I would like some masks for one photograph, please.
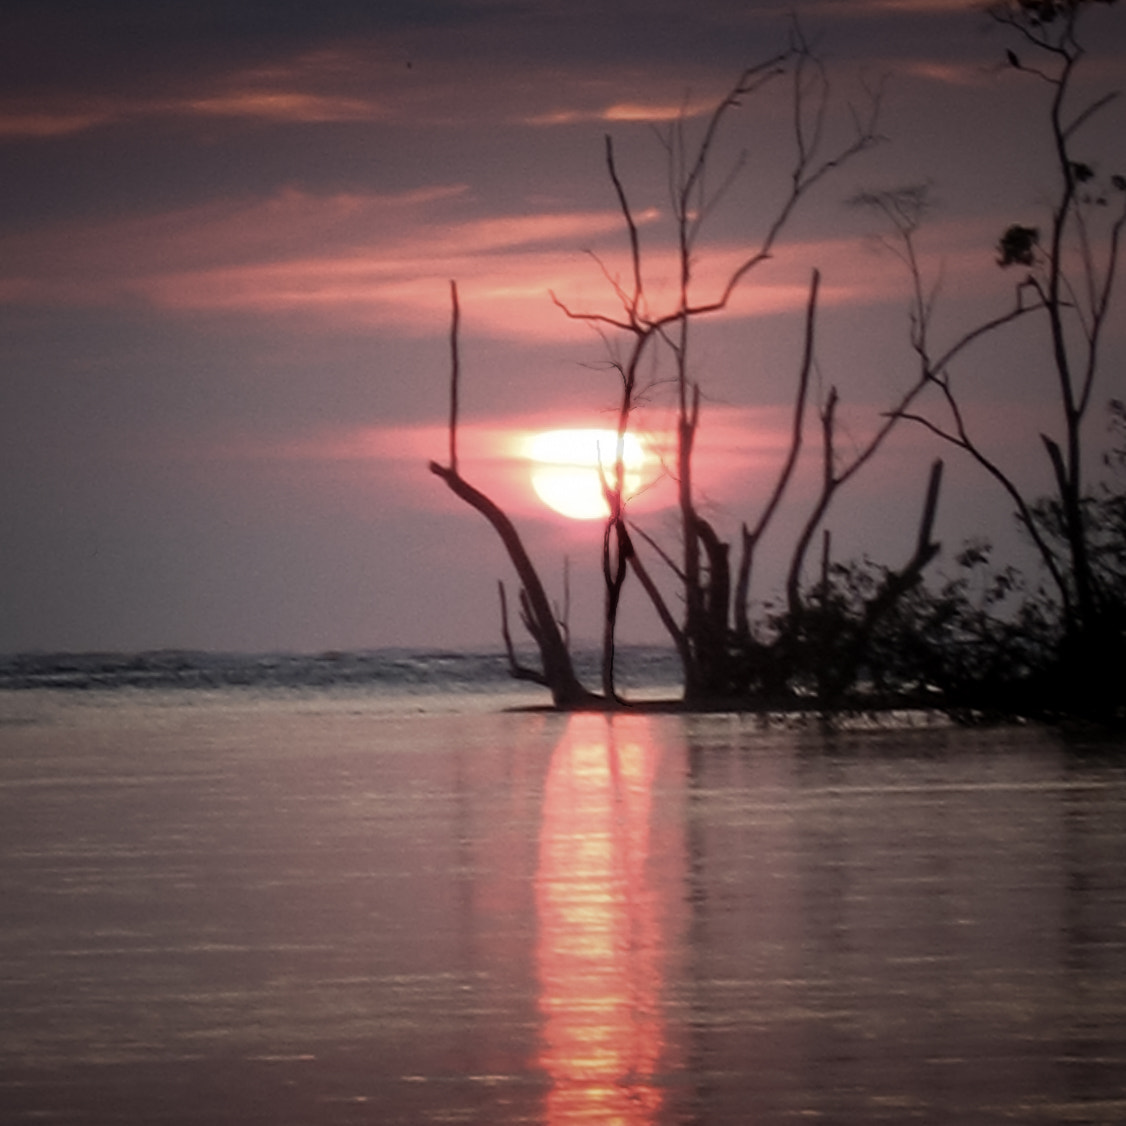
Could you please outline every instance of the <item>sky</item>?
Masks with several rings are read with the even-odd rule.
[[[928,278],[942,278],[933,326],[939,342],[1012,305],[1013,278],[994,264],[996,238],[1011,221],[1041,226],[1054,183],[1043,113],[1046,85],[1003,64],[1009,39],[974,7],[948,0],[654,0],[373,0],[191,0],[8,0],[0,14],[0,651],[182,649],[314,651],[399,646],[456,649],[499,645],[496,581],[512,573],[492,530],[426,470],[429,458],[445,459],[451,278],[461,294],[461,471],[510,510],[555,598],[569,559],[574,635],[598,635],[600,524],[562,518],[538,501],[523,450],[539,430],[613,425],[616,343],[561,313],[551,293],[576,311],[616,312],[612,278],[628,273],[627,241],[603,154],[608,133],[638,225],[654,307],[671,292],[666,140],[674,127],[691,139],[741,69],[780,50],[796,17],[830,75],[825,151],[844,145],[872,90],[881,90],[880,144],[825,178],[724,314],[699,327],[692,359],[704,392],[698,477],[702,507],[726,537],[756,516],[783,456],[810,272],[822,271],[814,393],[840,389],[842,455],[859,444],[915,373],[908,338],[906,274],[879,242],[880,223],[846,202],[858,192],[928,182],[934,205],[919,236]],[[762,234],[786,189],[793,151],[789,86],[779,79],[745,101],[716,145],[716,182],[742,158],[741,171],[706,226],[697,268],[701,294]],[[957,372],[976,432],[1030,494],[1049,484],[1039,431],[1058,432],[1042,333],[1031,327],[983,346]],[[908,558],[935,441],[909,424],[841,496],[828,517],[836,555],[865,553],[892,566]],[[947,567],[965,537],[985,536],[1019,553],[1006,497],[951,449],[937,529]],[[1126,84],[1126,11],[1099,4],[1088,15],[1084,77],[1092,96]],[[819,472],[812,428],[802,468],[764,556],[757,596],[769,598]],[[1126,107],[1111,103],[1083,136],[1099,172],[1126,171]],[[1116,314],[1089,428],[1093,451],[1103,438],[1102,402],[1126,394],[1126,318]],[[656,536],[671,531],[673,482],[660,473],[635,504],[636,519]],[[669,387],[654,369],[637,426],[658,444],[671,419]],[[661,641],[660,625],[630,588],[623,617],[623,640]]]

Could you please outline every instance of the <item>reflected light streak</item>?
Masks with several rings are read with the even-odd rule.
[[[537,953],[543,1033],[539,1063],[551,1080],[545,1119],[549,1126],[580,1122],[643,1126],[652,1123],[664,1097],[656,1079],[665,1046],[665,1027],[661,1009],[665,948],[658,888],[649,877],[651,795],[657,752],[646,717],[571,716],[564,736],[554,753],[546,785],[536,888],[538,922]]]

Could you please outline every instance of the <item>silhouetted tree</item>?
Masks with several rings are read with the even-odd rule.
[[[993,20],[1017,37],[1021,52],[1006,50],[1007,65],[1021,77],[1044,85],[1047,95],[1044,110],[1050,132],[1057,184],[1044,227],[1013,223],[1004,230],[996,247],[999,266],[1020,271],[1012,307],[977,324],[943,349],[933,344],[932,320],[937,289],[927,288],[914,238],[927,206],[923,188],[866,193],[856,201],[878,209],[887,219],[912,283],[910,340],[921,376],[938,396],[938,408],[924,411],[903,409],[900,413],[967,453],[1005,490],[1054,584],[1062,615],[1060,676],[1066,674],[1076,695],[1104,698],[1118,689],[1107,680],[1104,657],[1110,643],[1092,559],[1092,523],[1087,514],[1083,427],[1100,375],[1100,349],[1108,326],[1118,270],[1121,237],[1126,220],[1126,178],[1119,174],[1099,175],[1096,163],[1076,156],[1084,127],[1119,96],[1116,91],[1076,105],[1076,75],[1085,54],[1078,31],[1085,11],[1098,0],[1007,0],[988,9]],[[952,369],[967,349],[1014,322],[1046,321],[1050,345],[1048,357],[1056,381],[1059,433],[1039,435],[1056,483],[1051,499],[1031,500],[989,451],[988,442],[972,430]]]
[[[538,574],[512,521],[496,503],[464,479],[459,468],[457,438],[460,386],[459,327],[459,306],[456,284],[451,283],[451,302],[452,308],[450,338],[451,361],[448,465],[429,462],[430,471],[442,479],[457,496],[483,515],[493,527],[504,545],[521,583],[520,603],[523,623],[537,645],[541,659],[541,669],[531,669],[518,662],[509,636],[503,584],[500,589],[503,629],[513,676],[542,684],[549,689],[556,708],[571,709],[596,703],[595,697],[578,681],[564,636]]]
[[[629,239],[629,281],[621,282],[604,267],[620,308],[614,315],[574,310],[554,298],[566,316],[592,324],[605,334],[621,333],[627,342],[611,363],[620,378],[616,457],[602,478],[609,514],[603,534],[602,565],[605,588],[602,676],[603,700],[615,702],[614,652],[618,606],[628,571],[632,569],[672,637],[684,665],[686,695],[690,700],[738,692],[747,682],[734,671],[739,662],[735,634],[749,632],[747,602],[752,556],[790,479],[800,448],[812,360],[818,276],[811,283],[793,429],[793,447],[781,470],[772,497],[752,532],[744,529],[741,561],[732,587],[728,547],[701,514],[693,491],[692,460],[700,418],[700,388],[690,365],[690,325],[724,311],[752,271],[772,256],[779,236],[801,199],[834,169],[879,141],[875,128],[878,98],[871,94],[867,117],[856,116],[854,135],[828,156],[823,154],[829,87],[826,75],[795,26],[786,50],[744,71],[708,117],[700,140],[691,147],[683,120],[663,137],[668,163],[679,277],[673,300],[662,312],[652,308],[640,232],[616,163],[612,139],[606,138],[606,165]],[[794,156],[785,197],[765,225],[765,232],[708,297],[695,297],[694,278],[700,231],[734,181],[745,160],[741,157],[713,189],[710,176],[717,136],[729,115],[767,84],[788,75],[792,82]],[[672,356],[677,407],[675,474],[681,519],[681,567],[674,566],[683,587],[684,623],[676,620],[637,552],[626,513],[624,445],[633,420],[643,364]],[[543,670],[528,670],[517,663],[507,632],[507,612],[502,591],[503,627],[514,675],[547,682],[560,706],[591,703],[592,696],[578,687],[556,619],[513,525],[499,508],[460,476],[456,456],[458,380],[456,288],[454,298],[449,466],[429,466],[460,497],[491,520],[520,576],[522,620],[540,649]],[[836,389],[822,413],[826,468],[823,493],[794,553],[790,574],[799,575],[809,541],[836,491],[874,454],[894,421],[891,417],[871,445],[845,470],[837,466],[832,444]],[[671,555],[658,548],[661,558],[671,563]]]
[[[994,20],[1023,39],[1023,56],[1008,48],[1008,67],[1045,83],[1059,187],[1044,227],[1011,223],[995,247],[999,267],[1020,270],[1013,303],[938,347],[932,325],[937,289],[928,287],[915,242],[929,202],[924,187],[862,193],[855,201],[882,214],[911,282],[910,343],[918,363],[912,380],[847,459],[837,448],[838,389],[831,385],[816,405],[821,481],[789,549],[782,604],[757,617],[749,609],[755,554],[779,509],[802,454],[809,416],[820,274],[811,277],[787,448],[757,520],[742,525],[737,556],[700,509],[692,465],[701,423],[702,387],[692,359],[696,325],[729,309],[735,294],[770,256],[800,201],[831,172],[876,143],[877,93],[845,142],[826,154],[827,76],[796,30],[786,50],[741,74],[691,142],[684,119],[664,133],[677,278],[662,306],[647,249],[610,137],[605,144],[606,167],[629,245],[625,279],[599,261],[616,303],[613,312],[574,309],[552,294],[564,315],[595,327],[610,344],[610,367],[618,377],[616,453],[609,470],[600,470],[608,510],[601,551],[604,592],[601,697],[581,686],[574,672],[565,631],[510,519],[460,474],[456,447],[459,382],[457,291],[452,287],[449,462],[429,466],[461,498],[490,520],[518,573],[520,617],[540,651],[540,669],[520,664],[511,641],[504,587],[500,586],[502,630],[513,674],[547,685],[558,708],[616,705],[615,642],[620,595],[631,571],[644,589],[682,659],[685,702],[835,708],[875,701],[939,704],[958,714],[1064,711],[1080,692],[1105,705],[1126,673],[1123,586],[1126,575],[1126,501],[1121,490],[1085,491],[1082,426],[1094,393],[1126,216],[1126,180],[1074,157],[1080,130],[1113,100],[1112,94],[1073,109],[1074,73],[1083,56],[1076,29],[1083,9],[1098,0],[1011,0],[991,10]],[[940,549],[932,537],[943,463],[931,467],[914,549],[898,571],[870,562],[836,562],[825,518],[841,489],[875,458],[892,430],[908,419],[968,454],[1006,491],[1051,580],[1047,594],[1008,567],[994,568],[985,546],[971,544],[958,556],[959,575],[933,591],[921,579]],[[1047,322],[1060,409],[1060,436],[1041,436],[1057,485],[1051,497],[1030,500],[971,429],[952,372],[973,347],[1001,330],[1037,318]],[[707,294],[700,296],[701,231],[743,168],[744,157],[716,176],[719,134],[745,100],[784,76],[792,82],[793,157],[781,203],[765,219],[761,236]],[[625,446],[639,405],[663,381],[674,389],[675,447],[667,467],[677,489],[679,546],[671,551],[631,519],[626,491]],[[648,548],[670,571],[683,608],[675,614],[641,556]],[[810,582],[806,563],[821,531],[820,574]],[[1111,411],[1121,436],[1126,418],[1120,402]],[[1119,442],[1111,464],[1126,464],[1126,442]]]
[[[752,529],[743,525],[738,564],[733,567],[731,547],[702,514],[694,489],[693,460],[700,423],[701,386],[691,361],[692,326],[728,308],[735,293],[772,254],[783,229],[801,200],[830,173],[877,142],[878,94],[870,92],[867,114],[854,116],[854,133],[828,154],[825,124],[830,88],[825,72],[796,30],[788,52],[744,72],[708,118],[695,144],[682,120],[664,135],[678,270],[672,299],[661,309],[650,295],[646,255],[610,139],[606,143],[607,168],[623,217],[629,244],[629,284],[622,284],[603,266],[621,310],[613,313],[577,311],[556,300],[568,316],[593,324],[605,335],[619,334],[625,342],[612,366],[620,373],[622,390],[618,414],[619,455],[635,409],[642,359],[670,359],[676,411],[675,454],[671,467],[677,489],[680,539],[679,563],[647,533],[633,529],[673,571],[683,597],[683,620],[676,621],[641,561],[622,493],[623,468],[620,456],[606,491],[611,513],[604,536],[603,565],[607,589],[602,686],[607,697],[613,696],[613,643],[617,601],[630,564],[650,596],[682,659],[686,701],[697,702],[745,696],[750,691],[784,691],[793,675],[766,686],[747,673],[752,650],[760,667],[797,669],[800,654],[808,655],[809,608],[803,604],[801,578],[810,544],[840,488],[870,461],[926,382],[920,378],[888,412],[868,442],[845,464],[834,447],[838,391],[832,387],[819,411],[823,467],[821,489],[792,548],[787,579],[789,625],[771,641],[768,660],[753,633],[748,607],[753,558],[792,477],[802,446],[813,358],[819,275],[814,271],[807,304],[803,351],[797,374],[790,445],[768,500]],[[776,210],[765,221],[764,233],[709,295],[697,296],[701,232],[739,173],[741,162],[716,176],[716,143],[725,122],[748,96],[785,73],[792,80],[793,155],[786,192]],[[909,564],[873,597],[872,620],[915,580],[938,549],[929,541],[940,477],[934,470],[920,545]],[[855,630],[841,651],[837,675],[821,684],[827,691],[853,679],[843,671],[870,628]]]

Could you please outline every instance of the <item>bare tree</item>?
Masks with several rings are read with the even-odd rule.
[[[458,379],[456,288],[453,292],[451,401],[449,466],[430,465],[455,493],[485,515],[501,537],[521,579],[521,618],[539,647],[543,670],[527,669],[517,661],[508,631],[506,600],[501,586],[502,628],[514,675],[548,684],[559,707],[618,704],[614,667],[618,606],[629,571],[636,576],[676,646],[684,668],[685,701],[693,704],[740,695],[767,682],[747,672],[754,663],[786,669],[784,688],[791,690],[817,640],[810,642],[809,615],[801,593],[801,577],[809,545],[839,490],[873,458],[928,381],[922,374],[883,417],[874,434],[850,462],[842,463],[834,447],[838,393],[834,386],[819,409],[823,483],[791,552],[787,585],[789,621],[769,642],[753,637],[748,607],[753,558],[793,477],[802,447],[814,354],[819,272],[812,272],[796,386],[790,445],[766,504],[752,528],[743,525],[740,560],[733,571],[730,548],[700,511],[693,480],[693,460],[701,419],[701,388],[691,361],[694,324],[728,310],[736,293],[775,251],[781,235],[801,200],[833,171],[877,143],[878,92],[868,91],[865,112],[854,113],[851,135],[827,154],[826,117],[830,91],[826,73],[796,29],[786,50],[742,72],[705,121],[699,139],[692,145],[683,119],[661,136],[667,161],[677,276],[672,298],[662,309],[651,295],[649,260],[610,137],[605,140],[605,164],[629,241],[626,281],[599,262],[618,306],[615,312],[575,310],[551,294],[562,313],[620,342],[609,365],[619,376],[616,447],[609,469],[599,471],[609,512],[603,531],[602,566],[604,585],[602,697],[595,697],[577,684],[559,625],[513,525],[499,508],[460,477],[456,450]],[[746,160],[739,157],[712,187],[720,133],[732,113],[767,84],[789,77],[793,156],[781,201],[766,219],[761,236],[705,296],[698,296],[697,268],[704,225],[736,181]],[[675,458],[670,468],[676,481],[680,539],[679,560],[627,517],[625,450],[640,396],[652,390],[642,375],[670,363],[676,415]],[[827,692],[837,695],[855,680],[866,638],[889,607],[915,583],[938,549],[931,536],[941,473],[934,467],[914,554],[865,604],[835,662],[833,677],[821,677]],[[683,618],[678,620],[641,558],[634,538],[648,544],[674,575],[683,600]]]
[[[752,636],[748,605],[754,556],[789,486],[801,452],[813,363],[819,273],[813,272],[807,305],[802,354],[797,373],[790,446],[767,502],[752,529],[743,524],[739,562],[733,567],[730,547],[701,512],[694,487],[693,462],[701,419],[701,387],[690,362],[694,324],[728,309],[735,294],[774,253],[781,235],[802,199],[833,171],[878,142],[879,91],[868,91],[864,113],[854,113],[852,135],[828,153],[826,121],[830,90],[827,74],[796,28],[787,51],[743,72],[709,115],[695,144],[689,141],[687,122],[680,120],[664,136],[678,275],[671,306],[659,310],[650,299],[640,233],[609,138],[605,147],[608,172],[622,213],[629,244],[629,284],[624,284],[603,266],[621,310],[619,314],[577,311],[557,301],[567,315],[624,337],[623,360],[614,363],[623,384],[618,416],[619,452],[637,402],[640,362],[654,350],[671,357],[676,419],[674,464],[681,541],[679,563],[647,533],[633,529],[673,571],[683,599],[683,620],[677,623],[645,570],[625,520],[621,460],[606,492],[610,507],[603,552],[607,589],[603,685],[607,697],[613,695],[613,636],[617,599],[630,562],[674,641],[684,666],[685,698],[692,703],[742,694],[751,686],[747,674],[749,651],[762,657],[764,646]],[[714,180],[721,131],[735,110],[768,83],[788,77],[791,83],[792,159],[782,200],[766,220],[762,234],[708,296],[698,297],[697,271],[704,225],[736,181],[744,163],[742,157]],[[773,655],[795,647],[804,629],[801,576],[809,544],[841,487],[869,462],[927,382],[920,378],[899,399],[851,462],[841,465],[833,444],[838,393],[834,387],[820,409],[823,463],[822,487],[792,549],[787,584],[790,622],[770,647]],[[915,580],[938,549],[929,539],[940,478],[935,469],[917,554],[869,607],[875,617]],[[854,632],[854,641],[870,632],[870,627]]]
[[[728,309],[735,294],[756,268],[771,258],[780,236],[801,200],[833,170],[877,143],[878,96],[871,92],[865,114],[854,114],[853,136],[826,156],[825,122],[830,90],[826,73],[795,26],[787,50],[743,72],[709,115],[697,143],[690,145],[686,123],[681,119],[664,136],[678,276],[672,305],[655,310],[649,293],[639,228],[615,159],[612,139],[606,139],[606,163],[629,240],[629,282],[623,283],[603,266],[621,310],[617,313],[578,311],[555,299],[567,316],[590,323],[604,333],[619,333],[627,342],[612,365],[622,378],[618,417],[618,458],[606,489],[610,512],[604,537],[603,566],[607,590],[602,684],[607,697],[613,696],[613,649],[617,602],[630,563],[675,642],[684,666],[686,698],[714,695],[727,675],[733,592],[737,604],[736,617],[746,626],[751,557],[792,474],[800,442],[812,357],[813,320],[818,281],[815,274],[810,293],[804,360],[800,369],[792,455],[781,473],[775,495],[752,534],[744,532],[743,553],[734,590],[731,584],[730,549],[700,512],[693,485],[693,458],[700,421],[701,388],[692,373],[690,356],[693,324]],[[730,115],[768,84],[788,76],[791,82],[793,152],[786,191],[759,239],[706,298],[696,297],[696,266],[703,227],[737,179],[746,158],[739,158],[713,186],[711,177],[720,133]],[[636,406],[642,362],[662,348],[671,356],[676,399],[676,448],[674,468],[680,517],[681,563],[673,566],[685,600],[683,624],[678,624],[649,577],[633,545],[625,515],[623,445]]]
[[[497,504],[463,478],[459,470],[457,447],[460,363],[458,335],[460,313],[456,283],[451,282],[451,319],[450,342],[451,354],[449,440],[448,466],[431,460],[429,470],[442,479],[457,496],[483,515],[493,527],[504,545],[521,583],[520,601],[522,621],[540,651],[542,669],[534,670],[520,664],[516,659],[508,628],[507,609],[503,584],[500,588],[503,631],[513,676],[542,684],[550,690],[555,707],[569,709],[595,704],[597,700],[578,680],[568,648],[557,619],[538,574],[512,521]]]
[[[1044,87],[1047,94],[1046,115],[1057,182],[1045,228],[1017,223],[1007,226],[997,245],[997,264],[1021,272],[1010,308],[971,327],[944,348],[933,344],[932,321],[937,289],[927,287],[914,238],[926,206],[925,192],[918,188],[864,195],[857,200],[879,210],[889,222],[896,247],[911,280],[910,342],[916,356],[920,376],[937,394],[938,408],[926,411],[901,409],[900,413],[966,453],[1004,489],[1052,579],[1061,604],[1065,636],[1085,678],[1098,663],[1102,623],[1084,509],[1085,482],[1083,425],[1094,396],[1100,372],[1100,351],[1109,321],[1126,218],[1126,176],[1100,175],[1094,162],[1078,155],[1083,128],[1117,99],[1117,91],[1077,104],[1076,75],[1085,54],[1078,33],[1083,14],[1096,0],[1004,0],[990,8],[991,19],[1014,35],[1017,49],[1006,50],[1007,65],[1018,77]],[[1015,322],[1031,318],[1047,322],[1057,398],[1059,433],[1039,435],[1053,473],[1059,535],[1047,535],[1036,506],[973,431],[953,373],[954,363],[973,345]]]

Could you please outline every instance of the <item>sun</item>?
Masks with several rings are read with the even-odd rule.
[[[526,454],[532,464],[531,483],[539,499],[559,514],[577,520],[604,519],[610,511],[603,495],[598,467],[599,459],[607,475],[613,471],[618,438],[616,431],[593,429],[566,429],[543,432],[531,437]],[[645,449],[634,435],[626,434],[623,443],[623,461],[625,469],[625,491],[627,495],[637,491],[641,484],[641,472],[647,460]]]

